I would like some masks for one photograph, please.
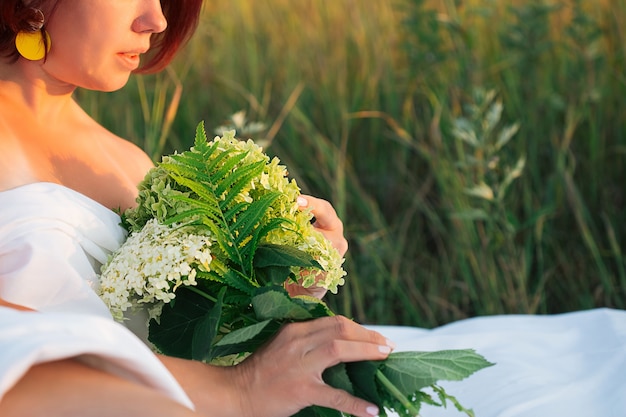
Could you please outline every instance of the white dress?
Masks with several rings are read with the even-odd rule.
[[[113,321],[107,309],[93,290],[97,284],[97,272],[109,253],[121,244],[125,236],[117,214],[87,197],[66,187],[51,183],[36,183],[0,192],[0,297],[12,303],[32,308],[39,312],[22,312],[0,307],[0,399],[33,364],[76,356],[93,366],[152,387],[193,409],[192,403],[173,377],[144,343],[123,326]]]
[[[193,406],[175,380],[142,342],[123,326],[114,322],[93,289],[97,284],[96,272],[109,253],[117,248],[125,237],[116,214],[94,201],[70,189],[52,183],[36,183],[0,193],[0,298],[37,309],[38,313],[22,312],[0,307],[0,397],[34,364],[69,357],[78,357],[94,366],[153,387],[183,404]],[[607,309],[596,310],[552,316],[500,316],[469,319],[430,330],[409,327],[371,326],[396,342],[399,350],[431,350],[473,348],[496,365],[476,373],[464,381],[442,383],[443,387],[481,417],[626,417],[626,312]],[[462,416],[451,404],[447,409],[424,406],[421,417]]]
[[[474,410],[476,417],[626,417],[626,311],[610,309],[595,309],[585,311],[549,316],[514,315],[473,318],[456,322],[431,330],[403,327],[371,326],[396,342],[399,350],[418,350],[425,351],[472,348],[496,365],[477,372],[463,381],[441,383],[447,392],[457,397],[461,404]],[[450,403],[446,409],[425,405],[422,409],[421,417],[462,417]]]

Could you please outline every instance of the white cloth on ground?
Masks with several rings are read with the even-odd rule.
[[[441,383],[448,393],[455,396],[466,407],[473,409],[477,417],[626,417],[626,311],[607,309],[590,310],[550,316],[510,315],[470,318],[430,330],[397,326],[367,326],[379,331],[398,344],[397,350],[428,351],[451,349],[474,349],[495,365],[480,371],[462,381]],[[457,417],[462,415],[450,403],[446,409],[425,405],[422,410],[422,417]]]

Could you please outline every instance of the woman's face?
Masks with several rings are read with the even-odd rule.
[[[47,29],[51,39],[51,47],[46,61],[42,67],[48,76],[62,83],[89,89],[104,91],[114,91],[124,86],[133,70],[139,66],[140,55],[149,50],[151,34],[163,32],[167,25],[159,0],[60,0],[52,17],[48,22]]]

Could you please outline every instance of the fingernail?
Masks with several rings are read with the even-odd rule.
[[[372,416],[377,416],[379,415],[379,411],[378,407],[374,406],[370,406],[366,408],[367,415],[368,414]]]
[[[391,352],[392,348],[389,346],[382,346],[382,345],[378,347],[378,348],[381,353],[387,354]]]
[[[298,205],[302,207],[306,207],[308,204],[308,200],[303,197],[299,196],[298,198],[297,196],[297,201]]]
[[[386,343],[388,347],[389,346],[393,351],[396,347],[396,345],[392,340],[386,339]]]

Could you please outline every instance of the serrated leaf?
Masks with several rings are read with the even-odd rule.
[[[195,329],[197,323],[210,312],[214,305],[214,303],[206,298],[199,295],[184,287],[177,289],[175,300],[164,305],[158,324],[155,320],[151,320],[149,324],[149,341],[155,345],[162,353],[172,356],[189,359],[193,356],[192,353],[193,337]]]
[[[192,340],[192,354],[191,358],[195,360],[202,361],[208,358],[214,340],[217,335],[222,315],[222,308],[224,296],[226,292],[227,287],[222,287],[218,296],[217,301],[211,310],[203,317],[198,321],[194,329]]]
[[[220,196],[224,193],[227,192],[224,202],[227,206],[238,195],[241,190],[250,184],[251,181],[262,173],[265,165],[265,161],[260,161],[243,166],[239,166],[221,181],[218,184],[215,190],[216,195]]]
[[[473,350],[444,350],[432,352],[399,352],[393,353],[384,361],[384,365],[380,368],[381,372],[401,391],[408,396],[423,388],[434,384],[441,380],[452,381],[462,380],[474,373],[493,364],[487,361]]]
[[[291,298],[283,288],[279,287],[266,287],[259,290],[256,295],[252,297],[252,305],[257,317],[261,320],[269,319],[286,320],[307,320],[313,318],[312,314],[300,303]]]
[[[309,254],[296,248],[290,246],[274,244],[262,244],[257,248],[254,260],[254,267],[261,268],[272,266],[284,266],[311,267],[322,269],[320,264]]]
[[[255,351],[260,346],[273,337],[280,328],[280,323],[273,320],[266,320],[261,322],[235,330],[227,334],[214,345],[211,351],[211,359],[229,355]]]
[[[342,417],[346,415],[336,410],[328,408],[317,406],[313,406],[302,409],[291,417]]]
[[[265,320],[263,321],[231,332],[226,335],[215,344],[215,346],[219,346],[234,345],[244,343],[256,337],[263,332],[266,328],[271,322],[271,320]]]
[[[253,201],[248,207],[245,212],[238,217],[237,225],[236,229],[239,236],[238,243],[247,238],[251,234],[253,229],[257,227],[265,214],[276,200],[280,197],[280,193],[276,192],[268,192],[268,193]]]
[[[282,285],[289,277],[291,273],[291,267],[317,268],[322,269],[321,265],[309,254],[296,248],[284,245],[268,244],[264,244],[257,247],[253,261],[253,265],[257,273],[257,277],[267,284],[272,285]]]
[[[242,276],[234,270],[230,269],[222,276],[223,282],[249,295],[251,295],[255,292],[256,288],[253,282]]]
[[[324,317],[335,316],[335,313],[330,310],[330,309],[324,301],[315,297],[307,295],[298,295],[293,297],[292,296],[293,301],[301,305],[309,311],[314,318],[319,318]]]
[[[379,394],[378,390],[378,386],[376,382],[376,373],[381,365],[381,361],[359,361],[359,362],[346,363],[346,369],[350,379],[353,384],[355,394],[360,397],[377,404],[382,404],[382,399]]]
[[[335,388],[341,389],[351,394],[354,394],[354,388],[353,384],[348,375],[345,363],[340,363],[336,365],[326,369],[322,375],[324,381],[329,385]]]
[[[290,277],[291,273],[291,267],[282,267],[278,266],[274,267],[269,267],[261,268],[255,268],[256,277],[260,284],[265,285],[280,285],[284,283]]]

